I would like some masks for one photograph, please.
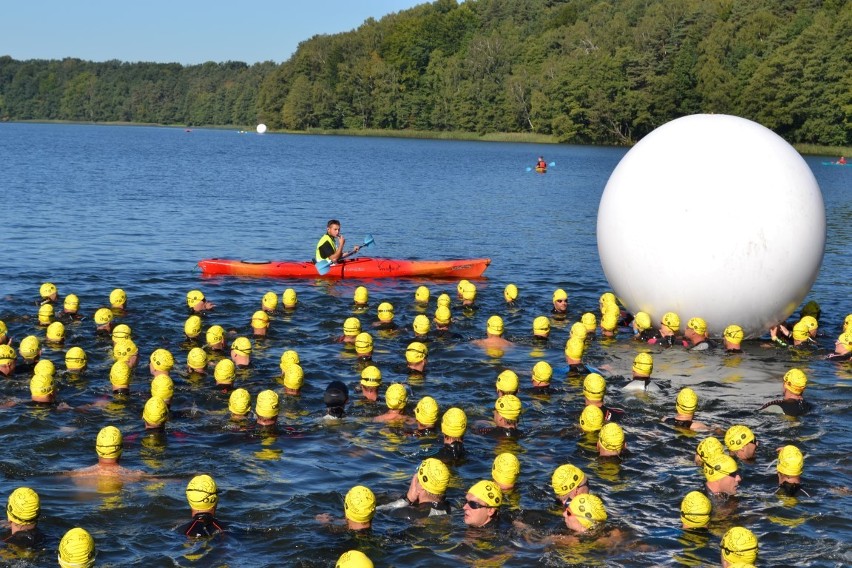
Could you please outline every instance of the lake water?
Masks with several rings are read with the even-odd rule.
[[[3,197],[0,315],[14,338],[45,334],[35,321],[39,284],[54,281],[61,295],[78,294],[86,320],[69,325],[66,346],[79,345],[89,354],[89,371],[80,378],[60,377],[59,399],[73,410],[44,410],[27,405],[29,374],[2,381],[0,499],[22,484],[39,491],[48,550],[32,558],[19,558],[0,547],[0,564],[53,567],[58,540],[71,526],[83,526],[95,536],[102,566],[330,566],[347,548],[361,548],[380,566],[705,566],[718,565],[720,536],[732,525],[749,526],[760,538],[760,566],[845,566],[852,563],[850,425],[852,368],[823,361],[822,356],[747,343],[744,356],[654,349],[656,376],[669,395],[643,401],[621,395],[617,389],[639,348],[623,329],[617,341],[595,341],[586,353],[587,362],[606,371],[610,385],[609,403],[628,410],[622,421],[631,454],[619,465],[600,463],[575,425],[582,406],[581,379],[565,377],[563,351],[568,325],[555,326],[549,347],[526,344],[534,317],[549,312],[552,291],[567,289],[572,319],[595,308],[606,287],[595,244],[597,206],[604,185],[625,149],[324,136],[258,135],[216,130],[0,123],[0,193]],[[431,341],[426,380],[409,382],[411,409],[424,394],[436,397],[442,410],[461,405],[471,423],[491,418],[496,375],[506,367],[517,371],[525,387],[534,362],[544,359],[557,368],[550,397],[522,392],[524,438],[514,443],[467,432],[468,462],[454,468],[448,496],[457,503],[475,481],[490,477],[491,460],[503,450],[517,453],[523,469],[502,527],[496,531],[466,530],[460,512],[421,524],[379,512],[370,535],[355,535],[315,520],[321,512],[342,518],[342,496],[355,484],[369,485],[381,504],[403,494],[419,461],[439,447],[435,438],[412,438],[369,420],[377,412],[355,392],[359,372],[354,357],[335,341],[352,309],[353,288],[364,283],[371,293],[370,310],[357,314],[365,327],[375,320],[379,301],[392,302],[402,331],[397,337],[376,333],[376,360],[385,384],[407,381],[403,354],[414,315],[413,293],[420,283],[431,287],[430,316],[439,292],[454,292],[456,282],[408,280],[371,282],[202,278],[195,264],[200,258],[307,259],[330,217],[340,218],[350,244],[374,235],[374,255],[403,258],[491,257],[494,261],[478,285],[478,311],[467,314],[454,307],[456,339]],[[109,393],[110,343],[95,337],[91,316],[116,286],[127,290],[130,308],[120,319],[131,326],[143,362],[156,347],[170,348],[182,368],[188,347],[183,338],[187,291],[198,287],[218,305],[204,320],[244,333],[263,293],[294,287],[300,300],[295,312],[274,314],[269,337],[255,343],[253,368],[237,379],[253,396],[266,387],[280,390],[278,360],[284,349],[297,349],[307,378],[301,399],[283,402],[280,423],[298,432],[258,437],[226,429],[226,399],[206,384],[173,371],[176,393],[165,443],[145,437],[140,417],[150,381],[143,363],[136,369],[129,401],[112,401]],[[659,419],[673,413],[674,394],[688,384],[700,394],[699,419],[723,429],[737,422],[750,426],[761,442],[756,462],[742,466],[741,496],[730,512],[715,512],[708,532],[685,533],[679,529],[679,500],[704,480],[690,459],[698,438],[674,430]],[[809,297],[822,305],[820,350],[830,349],[850,306],[851,168],[821,167],[825,157],[807,158],[821,186],[827,208],[828,239],[822,271]],[[545,534],[566,532],[549,485],[555,467],[570,462],[584,470],[609,511],[608,525],[624,532],[621,545],[605,547],[590,540],[569,547],[546,543]],[[190,518],[183,490],[196,473],[211,473],[219,483],[219,515],[233,529],[228,538],[190,542],[172,529]],[[61,473],[93,464],[96,432],[108,423],[120,427],[126,437],[122,465],[154,475],[144,482],[80,484]],[[799,420],[754,411],[780,394],[781,376],[794,365],[804,369],[810,380],[806,394],[817,410]],[[774,449],[792,442],[806,454],[804,483],[810,496],[790,499],[775,495]],[[330,426],[320,420],[324,386],[337,378],[349,384],[353,402],[342,425]],[[495,312],[505,317],[507,334],[520,344],[498,357],[466,341],[484,335],[485,321]],[[544,176],[525,171],[540,153],[557,164]],[[510,515],[522,516],[537,528],[530,537],[511,530]],[[521,290],[518,306],[506,308],[501,291],[511,281]],[[61,376],[65,349],[44,348]]]

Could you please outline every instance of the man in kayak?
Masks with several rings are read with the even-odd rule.
[[[332,219],[327,222],[327,232],[321,237],[316,246],[315,261],[327,259],[333,262],[337,262],[343,254],[343,249],[345,242],[345,237],[340,234],[340,220]],[[356,245],[353,252],[357,252],[360,247]]]
[[[536,164],[536,168],[539,169],[544,170],[547,168],[547,164],[544,160],[542,156],[539,156]]]

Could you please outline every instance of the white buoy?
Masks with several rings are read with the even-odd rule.
[[[647,311],[656,324],[667,310],[677,312],[684,326],[690,317],[703,317],[716,338],[727,325],[737,323],[753,338],[790,315],[803,300],[818,276],[825,248],[826,226],[823,198],[811,170],[796,150],[772,131],[752,121],[728,115],[695,115],[673,120],[650,133],[624,156],[610,177],[600,202],[597,225],[599,255],[608,283],[630,311]]]
[[[256,129],[258,134],[263,134],[267,131],[267,127],[265,124],[261,123],[257,125]]]

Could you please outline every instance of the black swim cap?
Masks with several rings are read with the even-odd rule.
[[[334,407],[335,406],[344,406],[348,398],[348,388],[342,381],[332,381],[327,387],[324,394],[324,403],[328,406]]]

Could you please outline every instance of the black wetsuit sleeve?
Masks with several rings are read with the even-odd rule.
[[[333,254],[335,250],[333,246],[330,242],[326,241],[319,248],[319,253],[322,258],[326,259]]]

